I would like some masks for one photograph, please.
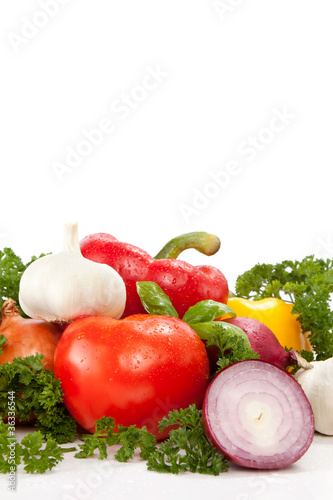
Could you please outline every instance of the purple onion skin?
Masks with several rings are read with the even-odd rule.
[[[302,388],[289,372],[273,365],[257,359],[240,361],[230,365],[219,372],[210,383],[206,391],[203,402],[202,410],[203,424],[206,436],[212,445],[228,460],[236,465],[248,468],[267,470],[284,468],[290,466],[301,458],[309,448],[313,440],[315,430],[314,417],[311,405]],[[211,389],[214,383],[227,375],[232,371],[236,374],[243,372],[250,377],[251,370],[262,370],[263,374],[269,372],[273,374],[277,387],[279,386],[278,379],[280,379],[280,385],[289,386],[297,400],[296,404],[302,407],[303,422],[301,422],[295,417],[293,412],[290,413],[294,419],[292,423],[294,429],[298,431],[297,445],[293,444],[294,449],[286,449],[281,453],[277,453],[272,456],[260,454],[252,454],[232,443],[232,441],[227,435],[224,443],[216,435],[216,429],[212,421],[211,416],[217,417],[219,424],[222,419],[220,415],[215,414],[219,412],[216,408],[217,400],[209,401]],[[250,381],[251,387],[251,391],[255,392],[255,383]],[[230,443],[233,445],[233,454],[228,449]],[[243,428],[239,428],[240,434],[243,438],[242,432],[246,433]],[[231,423],[236,415],[230,414]],[[237,384],[232,393],[237,394]],[[228,406],[228,400],[224,403]],[[250,439],[247,434],[246,439]]]
[[[244,331],[248,338],[253,351],[258,353],[260,357],[260,360],[270,363],[278,367],[283,368],[297,364],[296,359],[293,355],[293,351],[287,352],[285,350],[278,340],[274,333],[264,324],[256,319],[243,317],[237,317],[224,320],[224,321],[239,327]]]

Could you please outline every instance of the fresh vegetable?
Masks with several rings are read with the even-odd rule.
[[[124,316],[145,312],[136,289],[136,281],[152,281],[157,283],[170,298],[181,318],[189,307],[204,299],[211,299],[219,302],[226,303],[228,299],[228,286],[226,278],[217,268],[210,266],[193,266],[176,258],[183,249],[193,247],[204,253],[211,255],[219,249],[220,243],[218,237],[205,233],[190,233],[176,238],[159,253],[155,259],[146,252],[135,246],[118,241],[111,235],[104,233],[96,233],[85,237],[80,244],[82,255],[86,258],[96,262],[107,264],[115,269],[122,277],[126,286],[127,298]]]
[[[117,318],[121,316],[124,310],[126,298],[126,292],[124,282],[116,271],[109,266],[95,263],[81,255],[79,244],[77,223],[65,224],[64,239],[64,250],[56,254],[47,255],[30,264],[24,272],[20,281],[19,302],[24,312],[31,318],[57,322],[69,322],[83,315],[98,315],[109,316]]]
[[[39,353],[44,355],[45,368],[53,370],[53,361],[55,349],[62,332],[62,328],[58,325],[40,320],[26,319],[21,317],[17,308],[15,300],[9,299],[3,303],[1,312],[2,316],[2,322],[0,326],[0,334],[4,336],[7,340],[6,344],[4,345],[0,354],[0,364],[10,361],[17,357],[23,357]]]
[[[212,376],[217,370],[237,361],[245,359],[250,359],[260,357],[252,349],[248,338],[244,331],[236,325],[232,325],[222,321],[215,321],[219,316],[227,314],[233,316],[236,314],[225,304],[208,299],[199,302],[187,310],[182,319],[197,333],[205,345],[209,360],[210,366],[210,372]],[[137,288],[138,294],[145,309],[150,314],[162,314],[178,317],[178,313],[173,306],[171,300],[164,292],[159,285],[153,282],[137,282]]]
[[[62,397],[63,393],[60,385],[60,381],[55,379],[54,373],[50,370],[43,367],[43,354],[37,354],[22,358],[18,357],[11,362],[7,362],[0,366],[0,417],[4,418],[8,416],[13,417],[8,412],[9,407],[8,400],[8,396],[11,396],[10,404],[14,409],[15,417],[15,421],[28,421],[33,417],[35,427],[44,435],[51,437],[59,443],[64,443],[75,440],[77,433],[77,425],[73,418],[69,415],[63,403]]]
[[[313,410],[315,422],[315,430],[323,434],[333,435],[333,358],[322,361],[314,361],[310,363],[312,369],[302,369],[296,372],[295,377],[302,387],[309,400]]]
[[[236,283],[236,292],[237,296],[258,300],[267,297],[274,297],[289,301],[293,304],[292,313],[296,315],[304,333],[309,332],[309,341],[316,354],[316,360],[324,360],[333,356],[333,312],[330,307],[333,290],[333,260],[317,259],[313,256],[309,256],[300,261],[285,260],[278,264],[258,264],[238,277]]]
[[[306,350],[311,351],[311,346],[307,337],[303,334],[300,322],[297,320],[297,316],[292,313],[293,305],[285,302],[281,299],[271,297],[258,300],[251,300],[239,297],[230,297],[227,304],[233,309],[237,316],[252,318],[264,323],[275,335],[282,346],[299,351]]]
[[[160,434],[157,427],[159,420],[171,410],[182,408],[194,403],[200,406],[209,380],[209,364],[204,345],[198,336],[187,324],[176,318],[144,314],[131,316],[118,321],[108,317],[86,317],[75,321],[66,328],[56,348],[54,361],[55,375],[61,382],[66,407],[78,423],[89,432],[95,432],[95,421],[103,416],[115,418],[116,425],[145,427],[160,440],[168,435],[168,428]]]
[[[244,317],[237,317],[224,320],[227,323],[239,327],[245,332],[249,340],[252,349],[259,354],[261,360],[279,367],[285,369],[290,366],[296,365],[308,367],[308,362],[299,355],[298,352],[293,349],[287,352],[281,345],[272,331],[264,324],[256,319]]]
[[[259,360],[245,360],[228,366],[217,375],[210,384],[205,395],[202,412],[205,432],[213,444],[225,457],[239,465],[251,468],[262,469],[276,469],[288,466],[300,459],[308,449],[313,440],[314,432],[314,418],[310,403],[301,387],[287,371]]]
[[[76,458],[81,458],[93,455],[97,449],[100,458],[106,458],[109,444],[122,444],[116,455],[117,460],[126,461],[132,457],[136,448],[141,448],[140,456],[147,460],[149,470],[177,473],[185,470],[207,474],[218,474],[229,467],[221,451],[217,451],[207,438],[202,417],[202,411],[189,401],[174,402],[172,390],[179,395],[185,381],[187,385],[187,396],[193,394],[197,387],[191,368],[198,368],[197,379],[203,380],[202,375],[195,361],[187,371],[184,367],[184,361],[189,359],[191,351],[183,342],[179,353],[174,342],[179,333],[188,328],[200,344],[201,351],[204,355],[206,370],[200,396],[194,402],[200,407],[204,394],[209,382],[209,372],[207,368],[207,355],[198,336],[206,343],[206,349],[218,346],[219,357],[217,368],[222,370],[214,379],[213,383],[224,373],[243,363],[251,363],[248,359],[258,357],[243,329],[228,321],[216,320],[224,315],[235,316],[235,312],[226,305],[227,297],[222,301],[211,296],[197,299],[190,303],[184,282],[191,286],[191,274],[186,274],[188,266],[197,271],[201,268],[215,269],[208,266],[191,266],[176,260],[180,251],[197,245],[198,249],[208,254],[218,250],[217,240],[206,233],[191,233],[174,240],[155,257],[152,267],[160,263],[170,264],[170,268],[163,273],[166,285],[176,279],[175,304],[162,290],[169,291],[162,285],[163,290],[155,283],[149,282],[150,278],[144,282],[138,282],[135,277],[135,272],[144,269],[144,257],[147,253],[137,248],[139,257],[132,274],[136,297],[142,300],[145,310],[149,311],[157,321],[164,321],[167,314],[169,320],[177,323],[178,334],[170,335],[170,325],[160,327],[152,326],[146,330],[145,322],[140,320],[141,315],[121,320],[116,320],[101,314],[74,320],[64,333],[72,331],[72,344],[68,343],[66,353],[73,355],[69,361],[64,357],[60,363],[62,372],[68,384],[72,383],[71,389],[74,403],[78,402],[78,409],[84,413],[88,407],[87,402],[88,396],[92,402],[88,410],[93,406],[100,410],[108,393],[101,382],[106,374],[108,386],[113,388],[112,398],[116,395],[121,404],[128,403],[137,410],[140,421],[138,425],[125,423],[107,416],[93,420],[89,435],[83,435]],[[16,443],[16,463],[24,462],[26,472],[43,472],[52,468],[61,460],[64,452],[56,443],[72,441],[78,433],[78,424],[68,412],[63,403],[66,397],[62,389],[60,379],[56,379],[53,373],[43,365],[43,357],[41,353],[33,356],[15,358],[12,362],[0,365],[0,416],[6,416],[8,409],[8,394],[11,393],[17,419],[26,420],[30,415],[34,416],[38,432],[28,435],[20,444]],[[297,411],[293,413],[290,436],[296,435],[298,447],[294,444],[289,450],[294,458],[301,453],[301,442],[306,440],[306,429],[312,427],[309,422],[299,424],[297,436],[294,424],[298,413],[306,412],[310,405],[303,407],[303,396],[300,397],[301,405],[295,395],[295,388],[284,380],[280,383],[281,370],[269,364],[269,374],[262,383],[266,386],[271,386],[272,380],[271,370],[279,370],[274,373],[275,394],[267,399],[274,409],[274,415],[270,422],[276,423],[280,411],[284,423],[291,417],[286,410],[290,399]],[[2,299],[18,298],[10,295],[18,292],[18,280],[22,275],[25,267],[9,248],[0,254],[1,287]],[[8,427],[0,421],[0,472],[5,472],[8,465]],[[328,262],[322,280],[325,291],[321,294],[318,287],[313,293],[319,302],[324,301],[328,289],[332,282],[331,269]],[[156,390],[154,402],[154,410],[142,417],[139,405],[151,397],[154,389],[153,383],[160,384]],[[123,342],[113,344],[112,354],[107,355],[108,344],[117,328],[123,333]],[[245,391],[254,397],[259,397],[246,389],[259,382],[243,373]],[[159,337],[163,338],[164,353],[154,345],[149,350],[146,343]],[[123,248],[128,246],[119,242],[123,249],[119,254],[125,267],[133,264]],[[288,292],[297,284],[296,295],[303,293],[304,286],[307,282],[307,277],[298,289],[299,281],[287,286]],[[9,341],[0,332],[0,360],[2,348],[5,353]],[[262,428],[268,414],[266,410],[258,415],[258,427]],[[284,459],[287,453],[286,443],[282,440],[272,444],[281,450],[285,444],[285,451],[280,458]],[[322,321],[317,324],[328,324],[329,314],[323,314],[323,308],[318,307]],[[251,405],[240,395],[240,408],[245,407],[248,412]],[[86,369],[86,379],[78,381],[78,374],[82,366]],[[172,273],[180,263],[185,266],[185,270],[174,276]],[[110,326],[101,335],[102,327],[99,322],[105,319]],[[113,358],[118,361],[118,370],[110,374]],[[302,314],[293,310],[292,318],[302,321]],[[288,394],[288,402],[278,407],[276,399],[282,400]],[[269,284],[265,293],[279,287],[279,283]],[[286,301],[286,290],[281,288],[279,297]],[[81,328],[82,322],[96,321],[87,328]],[[168,435],[170,436],[156,447],[156,440]],[[233,397],[237,399],[239,376],[237,374],[237,391],[231,391]],[[267,432],[274,441],[275,434],[268,425]],[[253,439],[259,447],[262,432]],[[237,460],[233,451],[232,456],[223,451],[228,459]],[[144,346],[136,341],[140,335],[146,342]],[[124,389],[129,389],[131,384],[134,396],[130,396]],[[207,252],[206,245],[210,240],[214,246]],[[225,410],[225,405],[215,407],[219,412]],[[133,323],[137,323],[139,317],[139,328],[133,330]],[[124,371],[127,367],[129,374],[128,378],[124,379]],[[165,389],[161,399],[158,394],[161,387]],[[183,310],[178,304],[184,295]],[[255,282],[255,276],[251,276],[247,284]],[[225,424],[229,426],[231,419],[228,415]],[[124,339],[130,329],[127,345]],[[159,275],[156,271],[153,280],[157,281]],[[218,280],[211,287],[214,293]],[[9,281],[6,269],[12,274]],[[123,407],[121,411],[123,415],[128,414]],[[83,316],[91,313],[85,309]],[[273,291],[266,297],[274,297]],[[235,382],[235,376],[227,384]],[[209,439],[213,442],[212,436],[207,432]],[[283,466],[276,463],[272,468]],[[154,435],[147,431],[155,429]],[[308,449],[304,443],[303,453]],[[284,370],[285,376],[292,377]],[[177,295],[177,286],[181,293]],[[231,439],[236,442],[233,433]],[[310,301],[310,308],[315,303]],[[115,329],[115,324],[122,325]],[[94,376],[89,380],[89,373]],[[114,242],[118,241],[108,235]],[[253,291],[249,298],[253,299]],[[295,306],[297,301],[293,295]],[[261,363],[254,359],[253,363]],[[83,399],[83,407],[79,406]],[[299,301],[299,307],[304,304]],[[322,341],[317,334],[317,340]],[[171,408],[176,409],[168,413]],[[253,455],[253,446],[250,451]],[[78,249],[78,237],[76,243]]]

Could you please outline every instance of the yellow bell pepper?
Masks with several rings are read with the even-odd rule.
[[[277,298],[265,298],[257,301],[235,297],[230,297],[227,304],[231,308],[232,308],[238,317],[247,317],[255,319],[265,324],[276,336],[283,347],[293,348],[298,351],[303,350],[311,351],[312,347],[306,335],[302,333],[301,323],[297,319],[297,315],[291,313],[292,304],[288,304],[282,300]]]

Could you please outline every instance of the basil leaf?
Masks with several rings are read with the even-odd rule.
[[[232,317],[236,317],[236,314],[230,307],[223,303],[208,299],[209,300],[203,300],[192,306],[188,309],[182,319],[184,321],[190,324],[194,323],[198,323],[207,322],[213,320],[222,316],[228,314]]]
[[[165,315],[175,317],[179,317],[177,312],[173,306],[169,298],[161,288],[159,285],[154,282],[148,281],[140,281],[136,283],[137,292],[140,298],[143,306],[147,312],[152,315]]]

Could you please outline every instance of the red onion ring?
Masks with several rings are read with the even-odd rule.
[[[232,364],[217,374],[210,384],[206,392],[203,404],[203,419],[206,435],[213,445],[229,460],[239,465],[251,468],[264,469],[274,469],[288,466],[300,459],[308,449],[313,440],[314,432],[314,420],[312,408],[303,390],[291,374],[285,370],[259,360],[246,360]]]

